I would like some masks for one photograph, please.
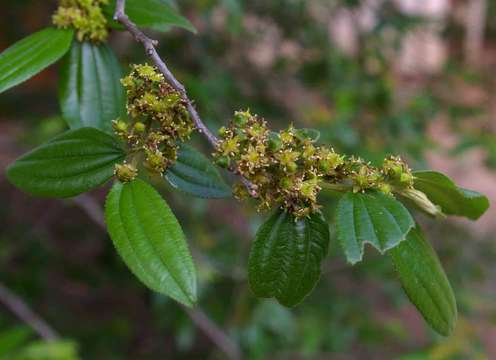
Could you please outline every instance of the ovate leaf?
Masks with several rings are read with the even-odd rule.
[[[475,220],[479,218],[489,207],[489,202],[486,196],[477,192],[457,187],[455,183],[448,177],[438,172],[432,171],[417,171],[413,173],[415,178],[414,187],[426,194],[429,199],[435,204],[440,206],[442,210],[445,214],[463,216]]]
[[[364,247],[365,243],[369,243],[382,253],[394,247],[404,240],[410,229],[414,227],[414,221],[407,209],[398,201],[393,197],[377,192],[355,193],[349,192],[343,195],[338,204],[336,214],[337,235],[348,261],[352,264],[354,264],[362,260]]]
[[[5,50],[0,55],[0,93],[19,84],[35,75],[62,57],[69,49],[73,36],[73,31],[53,28],[47,28],[31,35],[21,40]]]
[[[137,179],[131,182],[124,184],[116,182],[108,196],[105,207],[105,218],[110,236],[118,252],[126,264],[137,277],[150,289],[169,296],[181,303],[190,306],[196,301],[196,275],[192,259],[182,230],[176,218],[163,198],[149,185],[141,180]]]
[[[320,213],[313,214],[309,217],[297,220],[290,214],[282,210],[278,210],[262,225],[257,233],[255,241],[251,249],[249,260],[249,283],[254,294],[259,297],[274,297],[284,306],[293,306],[299,303],[312,291],[320,276],[320,264],[327,254],[329,241],[329,231],[328,224]]]
[[[70,51],[64,59],[62,64],[59,88],[59,98],[63,116],[71,128],[88,127],[94,127],[109,132],[111,131],[111,121],[125,114],[125,97],[123,87],[120,82],[122,75],[121,67],[112,49],[106,44],[97,45],[92,43],[74,41]]]
[[[127,0],[126,3],[125,12],[134,23],[140,27],[144,27],[159,31],[166,31],[172,26],[181,27],[196,34],[196,30],[192,24],[185,18],[179,14],[174,8],[170,6],[166,0]],[[113,16],[115,11],[115,0],[111,0],[107,6],[104,9],[105,14],[111,26],[118,29],[123,29],[122,25],[113,20]]]
[[[114,165],[124,159],[125,155],[120,145],[113,137],[94,128],[83,128],[69,131],[59,136],[19,158],[7,170],[7,177],[18,188],[33,195],[51,197],[71,197],[90,190],[103,184],[113,176]]]
[[[185,144],[183,144],[180,149],[176,163],[165,173],[165,176],[172,186],[194,196],[205,198],[222,198],[231,196],[231,188],[226,184],[216,168],[209,159],[192,147]]]
[[[429,325],[440,334],[447,336],[452,332],[456,322],[457,316],[457,311],[456,300],[449,282],[438,258],[430,243],[425,239],[421,230],[418,226],[411,230],[405,241],[389,251],[402,285],[407,295],[411,301],[417,308]]]

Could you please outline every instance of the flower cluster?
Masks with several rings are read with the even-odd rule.
[[[149,172],[155,174],[161,174],[174,163],[177,157],[178,141],[186,141],[189,137],[194,128],[184,101],[179,93],[169,85],[155,67],[146,65],[133,65],[131,73],[120,81],[127,91],[127,110],[132,120],[132,123],[119,119],[113,121],[113,127],[116,134],[127,143],[131,154],[143,153],[145,158],[144,165]],[[137,174],[131,170],[129,164],[116,166],[116,176],[123,181],[131,181]]]
[[[53,24],[60,28],[66,28],[73,27],[77,32],[77,40],[82,41],[87,40],[95,42],[101,42],[105,41],[108,35],[107,22],[102,10],[102,6],[108,3],[109,0],[60,0],[60,5],[56,11],[52,18]]]
[[[353,192],[361,192],[372,189],[379,190],[386,194],[390,194],[394,191],[409,188],[413,188],[413,176],[410,169],[405,162],[398,157],[389,156],[385,159],[381,168],[375,167],[359,158],[352,157],[346,160],[340,171],[339,177],[342,183],[346,183],[351,184]]]
[[[256,191],[260,210],[268,209],[278,205],[298,217],[304,217],[318,209],[317,196],[323,184],[338,184],[356,192],[375,189],[390,195],[393,190],[409,188],[413,187],[413,177],[409,168],[400,158],[392,157],[386,158],[382,167],[378,168],[357,158],[348,158],[335,152],[331,147],[315,145],[315,141],[305,129],[297,129],[292,126],[279,132],[270,131],[265,121],[247,111],[237,112],[229,125],[219,130],[220,139],[214,154],[217,164],[241,175],[252,183]],[[244,186],[238,183],[233,191],[238,199],[246,198],[249,194]]]
[[[277,204],[299,217],[305,216],[317,209],[317,195],[321,188],[319,184],[324,177],[333,177],[337,175],[337,169],[343,165],[344,157],[335,153],[332,149],[315,145],[315,141],[305,131],[296,129],[291,126],[285,130],[276,133],[269,130],[264,120],[247,112],[236,112],[233,120],[227,128],[221,128],[219,132],[220,138],[215,154],[217,163],[221,166],[229,168],[246,178],[255,186],[260,210],[268,209]],[[234,192],[237,197],[242,198],[247,196],[246,190],[241,185],[237,185]]]

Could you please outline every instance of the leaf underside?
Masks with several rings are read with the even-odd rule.
[[[477,192],[458,187],[451,179],[443,174],[433,171],[418,171],[413,173],[415,179],[414,187],[419,190],[425,193],[428,198],[435,204],[440,206],[444,214],[462,216],[474,220],[478,219],[489,207],[489,201],[486,196]]]
[[[148,184],[136,178],[131,182],[125,184],[116,182],[108,196],[105,207],[105,218],[110,236],[118,252],[126,264],[142,283],[154,291],[167,295],[181,303],[190,306],[196,302],[196,275],[194,265],[182,230],[176,218],[163,198]]]
[[[435,251],[430,244],[424,237],[420,228],[413,228],[408,235],[406,241],[401,242],[398,246],[389,251],[392,260],[406,294],[419,311],[430,326],[436,331],[442,335],[449,335],[453,331],[457,317],[457,310],[456,301],[453,291]]]
[[[174,8],[170,6],[166,0],[127,0],[125,10],[130,19],[138,26],[147,28],[158,31],[168,31],[170,27],[175,26],[183,28],[194,33],[198,32],[189,20],[179,14]],[[104,7],[104,12],[108,20],[111,27],[118,29],[123,29],[122,25],[113,20],[113,16],[115,11],[115,0],[111,0],[108,5]]]
[[[58,60],[68,51],[73,37],[73,31],[51,28],[47,28],[31,35],[19,41],[4,51],[0,55],[0,93],[1,93],[27,80]]]
[[[124,159],[125,155],[120,144],[112,136],[93,128],[82,128],[68,131],[22,156],[7,168],[7,177],[13,184],[22,190],[33,195],[48,197],[69,197],[77,195],[97,187],[109,180],[113,175],[114,165]]]
[[[231,196],[231,188],[226,184],[216,168],[209,159],[192,147],[182,143],[176,162],[165,174],[166,178],[172,186],[182,191],[191,195],[203,198],[223,198]]]
[[[312,290],[320,277],[320,264],[327,254],[329,241],[329,229],[327,223],[321,214],[316,213],[307,218],[296,220],[293,216],[282,210],[277,210],[260,228],[251,249],[249,260],[249,282],[252,290],[256,296],[265,298],[274,297],[284,306],[294,306],[301,302]]]
[[[414,221],[407,209],[398,201],[393,197],[377,192],[356,193],[350,192],[342,196],[338,204],[336,214],[336,219],[337,235],[348,261],[352,264],[354,264],[362,260],[365,243],[369,243],[380,252],[383,253],[387,250],[392,248],[405,239],[408,233],[414,226]]]
[[[74,41],[70,51],[63,60],[59,86],[59,100],[63,116],[70,128],[89,127],[94,127],[107,132],[112,132],[111,121],[125,114],[125,96],[123,87],[120,82],[122,75],[122,69],[112,49],[106,44],[99,45],[85,42]]]

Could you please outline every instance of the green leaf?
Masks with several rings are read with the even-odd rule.
[[[429,199],[435,204],[440,206],[442,210],[445,214],[463,216],[473,220],[478,219],[489,207],[489,202],[486,196],[477,192],[457,187],[455,183],[448,177],[438,172],[432,171],[417,171],[413,173],[415,178],[414,183],[414,187],[426,194]]]
[[[3,330],[0,334],[0,359],[7,359],[12,352],[18,349],[24,345],[33,335],[33,331],[29,328],[25,326],[16,326],[7,330]]]
[[[187,19],[180,15],[178,13],[174,8],[170,6],[166,0],[127,0],[126,3],[125,12],[134,23],[139,27],[144,27],[158,31],[168,31],[171,26],[175,26],[180,27],[195,33],[197,32],[194,26]],[[111,0],[108,5],[104,7],[104,12],[109,22],[111,27],[118,29],[123,29],[123,26],[112,19],[115,11],[115,6],[116,0]]]
[[[411,302],[415,305],[429,325],[440,334],[447,336],[453,331],[457,317],[457,311],[456,300],[449,282],[438,258],[434,250],[430,244],[425,238],[419,226],[411,230],[405,241],[389,251],[391,257],[403,287]]]
[[[44,144],[19,158],[7,170],[7,178],[18,188],[33,195],[51,197],[71,197],[90,190],[103,184],[113,176],[114,164],[122,161],[125,155],[120,145],[113,137],[94,128],[83,128],[69,131]]]
[[[182,230],[176,218],[162,197],[149,184],[137,179],[131,182],[124,184],[116,182],[108,196],[105,207],[105,217],[109,233],[118,252],[132,272],[148,287],[153,290],[171,297],[179,302],[189,306],[196,302],[196,275],[193,262]]]
[[[88,127],[95,127],[107,132],[112,132],[111,121],[125,114],[125,96],[123,87],[120,82],[122,75],[122,69],[112,49],[106,44],[99,45],[86,42],[74,41],[70,51],[63,60],[59,86],[59,98],[63,116],[71,128]]]
[[[39,340],[38,341],[34,341],[26,345],[21,349],[13,354],[9,355],[8,359],[15,360],[76,360],[80,359],[77,349],[77,343],[67,340],[45,341]]]
[[[249,282],[252,290],[256,296],[265,298],[274,297],[284,306],[293,306],[299,303],[312,291],[320,276],[320,264],[327,254],[330,236],[327,222],[320,213],[316,213],[307,218],[297,220],[290,214],[282,210],[277,210],[259,229],[249,257]]]
[[[192,147],[185,144],[183,144],[180,149],[176,163],[165,173],[165,176],[172,186],[194,196],[205,198],[223,198],[231,196],[231,188],[226,184],[216,168],[209,159]]]
[[[393,197],[377,192],[355,193],[349,192],[342,196],[337,206],[336,217],[337,235],[348,261],[352,264],[354,264],[362,260],[365,243],[369,243],[382,253],[394,247],[404,240],[410,229],[414,227],[414,221],[407,209],[398,201]]]
[[[73,31],[51,28],[47,28],[31,35],[21,40],[5,50],[0,55],[0,93],[5,91],[19,84],[32,77],[62,57],[69,49],[73,36]]]

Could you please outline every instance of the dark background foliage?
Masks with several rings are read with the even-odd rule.
[[[494,213],[491,209],[474,225],[454,219],[436,223],[422,216],[421,221],[440,256],[457,295],[460,315],[454,335],[444,339],[432,333],[406,298],[396,280],[389,260],[368,248],[364,262],[349,267],[333,239],[318,288],[296,309],[286,309],[274,302],[255,299],[245,280],[248,249],[261,219],[250,204],[240,204],[232,200],[201,201],[162,186],[162,191],[185,230],[199,271],[199,307],[189,313],[172,301],[147,290],[127,271],[98,220],[106,189],[72,200],[47,200],[28,197],[7,183],[2,171],[0,178],[0,281],[23,299],[63,337],[75,343],[82,359],[209,359],[225,358],[218,345],[230,346],[211,332],[213,323],[250,359],[281,358],[392,359],[464,359],[496,357],[496,295]],[[283,1],[187,0],[176,4],[198,29],[197,35],[178,29],[154,36],[160,40],[159,52],[167,60],[177,77],[184,83],[210,128],[215,129],[228,121],[234,110],[248,108],[266,118],[274,129],[291,124],[320,129],[321,140],[348,154],[357,154],[375,163],[389,153],[401,154],[417,169],[432,168],[445,172],[461,185],[486,193],[494,202],[496,174],[495,108],[496,8],[491,0],[480,14],[473,8],[486,1],[431,1],[416,5],[411,1],[355,1],[287,0]],[[65,130],[59,115],[56,68],[52,67],[20,86],[0,95],[0,162],[2,170],[21,153]],[[0,50],[48,24],[57,2],[26,0],[1,3]],[[113,33],[109,41],[125,65],[146,61],[142,50],[128,34]],[[3,306],[0,313],[0,351],[24,331],[26,327]],[[198,138],[193,139],[208,154],[211,150]],[[336,199],[326,197],[324,203],[331,205]],[[325,206],[328,218],[333,207]]]

